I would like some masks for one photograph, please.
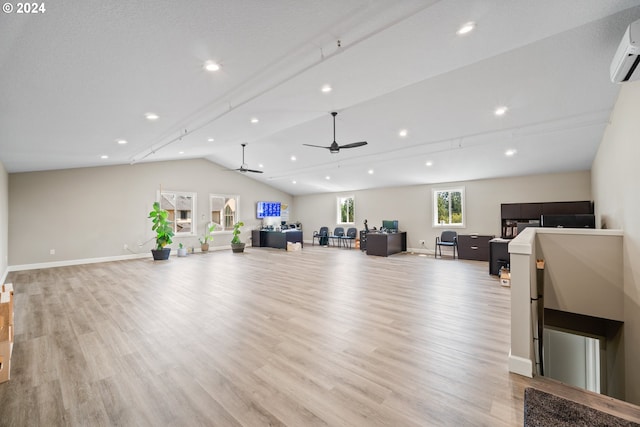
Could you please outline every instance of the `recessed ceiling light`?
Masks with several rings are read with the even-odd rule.
[[[459,35],[463,35],[468,33],[472,31],[475,27],[475,23],[473,22],[467,22],[458,29],[456,33]]]
[[[208,138],[207,141],[210,142],[214,142],[214,138]]]
[[[154,121],[160,118],[159,117],[157,114],[150,112],[148,113],[146,113],[145,116],[147,120]]]
[[[290,158],[291,161],[295,161],[297,160],[296,157],[297,156],[292,155]]]
[[[403,129],[399,131],[399,136],[402,137],[406,137],[408,133],[409,132],[405,129]]]
[[[258,166],[259,168],[263,168],[265,166],[263,164],[259,164]]]
[[[507,112],[508,108],[505,106],[500,106],[499,108],[498,106],[494,112],[494,114],[498,116],[502,116]]]
[[[99,158],[103,159],[107,159],[110,157],[107,155],[101,155],[101,157]]]
[[[178,154],[182,155],[183,153],[184,155],[184,151],[179,151]]]
[[[433,162],[432,161],[428,161],[424,164],[427,166],[432,166],[433,164]]]
[[[332,91],[332,87],[330,85],[326,84],[327,85],[322,86],[321,91],[324,93],[328,93]]]
[[[510,157],[514,156],[517,152],[517,150],[515,149],[509,149],[505,151],[505,155],[509,157]]]
[[[115,141],[120,145],[123,145],[127,144],[128,141],[127,141],[123,139],[119,139]]]
[[[254,118],[256,117],[250,119],[251,123],[255,123],[254,124],[259,122],[258,118]]]
[[[292,183],[293,184],[297,184],[297,181],[293,180]]]
[[[368,174],[374,174],[374,170],[373,169],[369,169],[368,172]]]
[[[326,176],[325,178],[326,180],[330,180],[330,176]]]
[[[220,70],[221,66],[213,61],[209,60],[205,62],[204,67],[207,71],[214,72]]]

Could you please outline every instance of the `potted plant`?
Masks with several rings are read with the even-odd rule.
[[[187,255],[187,248],[184,247],[182,242],[181,244],[180,242],[178,250],[178,257],[186,257]]]
[[[216,224],[215,223],[211,223],[211,225],[207,226],[205,224],[205,232],[203,237],[199,239],[199,240],[201,244],[201,251],[206,253],[209,249],[209,240],[213,241],[213,236],[212,238],[211,234],[215,229]]]
[[[153,209],[149,214],[149,218],[151,218],[153,223],[152,230],[156,232],[156,248],[151,250],[154,260],[167,260],[169,257],[171,249],[172,248],[164,247],[172,243],[172,238],[174,234],[172,223],[168,219],[168,212],[165,210],[160,208],[160,203],[156,201],[153,205]]]
[[[233,235],[231,242],[231,246],[233,253],[240,253],[244,252],[245,243],[241,242],[239,237],[241,233],[240,227],[244,226],[244,223],[240,221],[234,224]]]

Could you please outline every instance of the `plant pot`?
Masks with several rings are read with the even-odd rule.
[[[244,252],[245,244],[246,243],[233,243],[231,244],[232,252],[235,253],[240,253]]]
[[[178,248],[177,252],[177,256],[180,257],[186,257],[187,255],[187,248]]]
[[[151,250],[153,257],[154,261],[161,260],[168,260],[170,255],[171,249],[172,248],[164,248],[160,250],[154,249]]]
[[[207,243],[203,243],[205,244],[201,244],[201,251],[204,252],[208,252],[209,248],[209,244]]]

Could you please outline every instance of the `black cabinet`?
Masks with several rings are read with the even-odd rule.
[[[489,241],[495,237],[491,235],[477,235],[474,234],[470,235],[458,235],[457,239],[458,245],[458,257],[462,259],[484,261],[489,261],[490,256],[489,251]]]
[[[515,203],[501,204],[501,238],[512,238],[516,236],[518,232],[518,222],[540,221],[541,215],[562,215],[585,214],[594,214],[594,203],[590,201],[564,201],[560,202],[522,203]]]
[[[498,238],[490,240],[489,245],[490,256],[489,265],[489,273],[492,275],[498,275],[501,267],[504,266],[509,266],[510,260],[510,255],[508,249],[509,240]]]

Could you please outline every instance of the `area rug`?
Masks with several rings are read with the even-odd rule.
[[[640,427],[640,424],[617,417],[569,400],[532,388],[526,388],[524,398],[524,427],[552,426],[557,427],[574,426],[631,427]]]

